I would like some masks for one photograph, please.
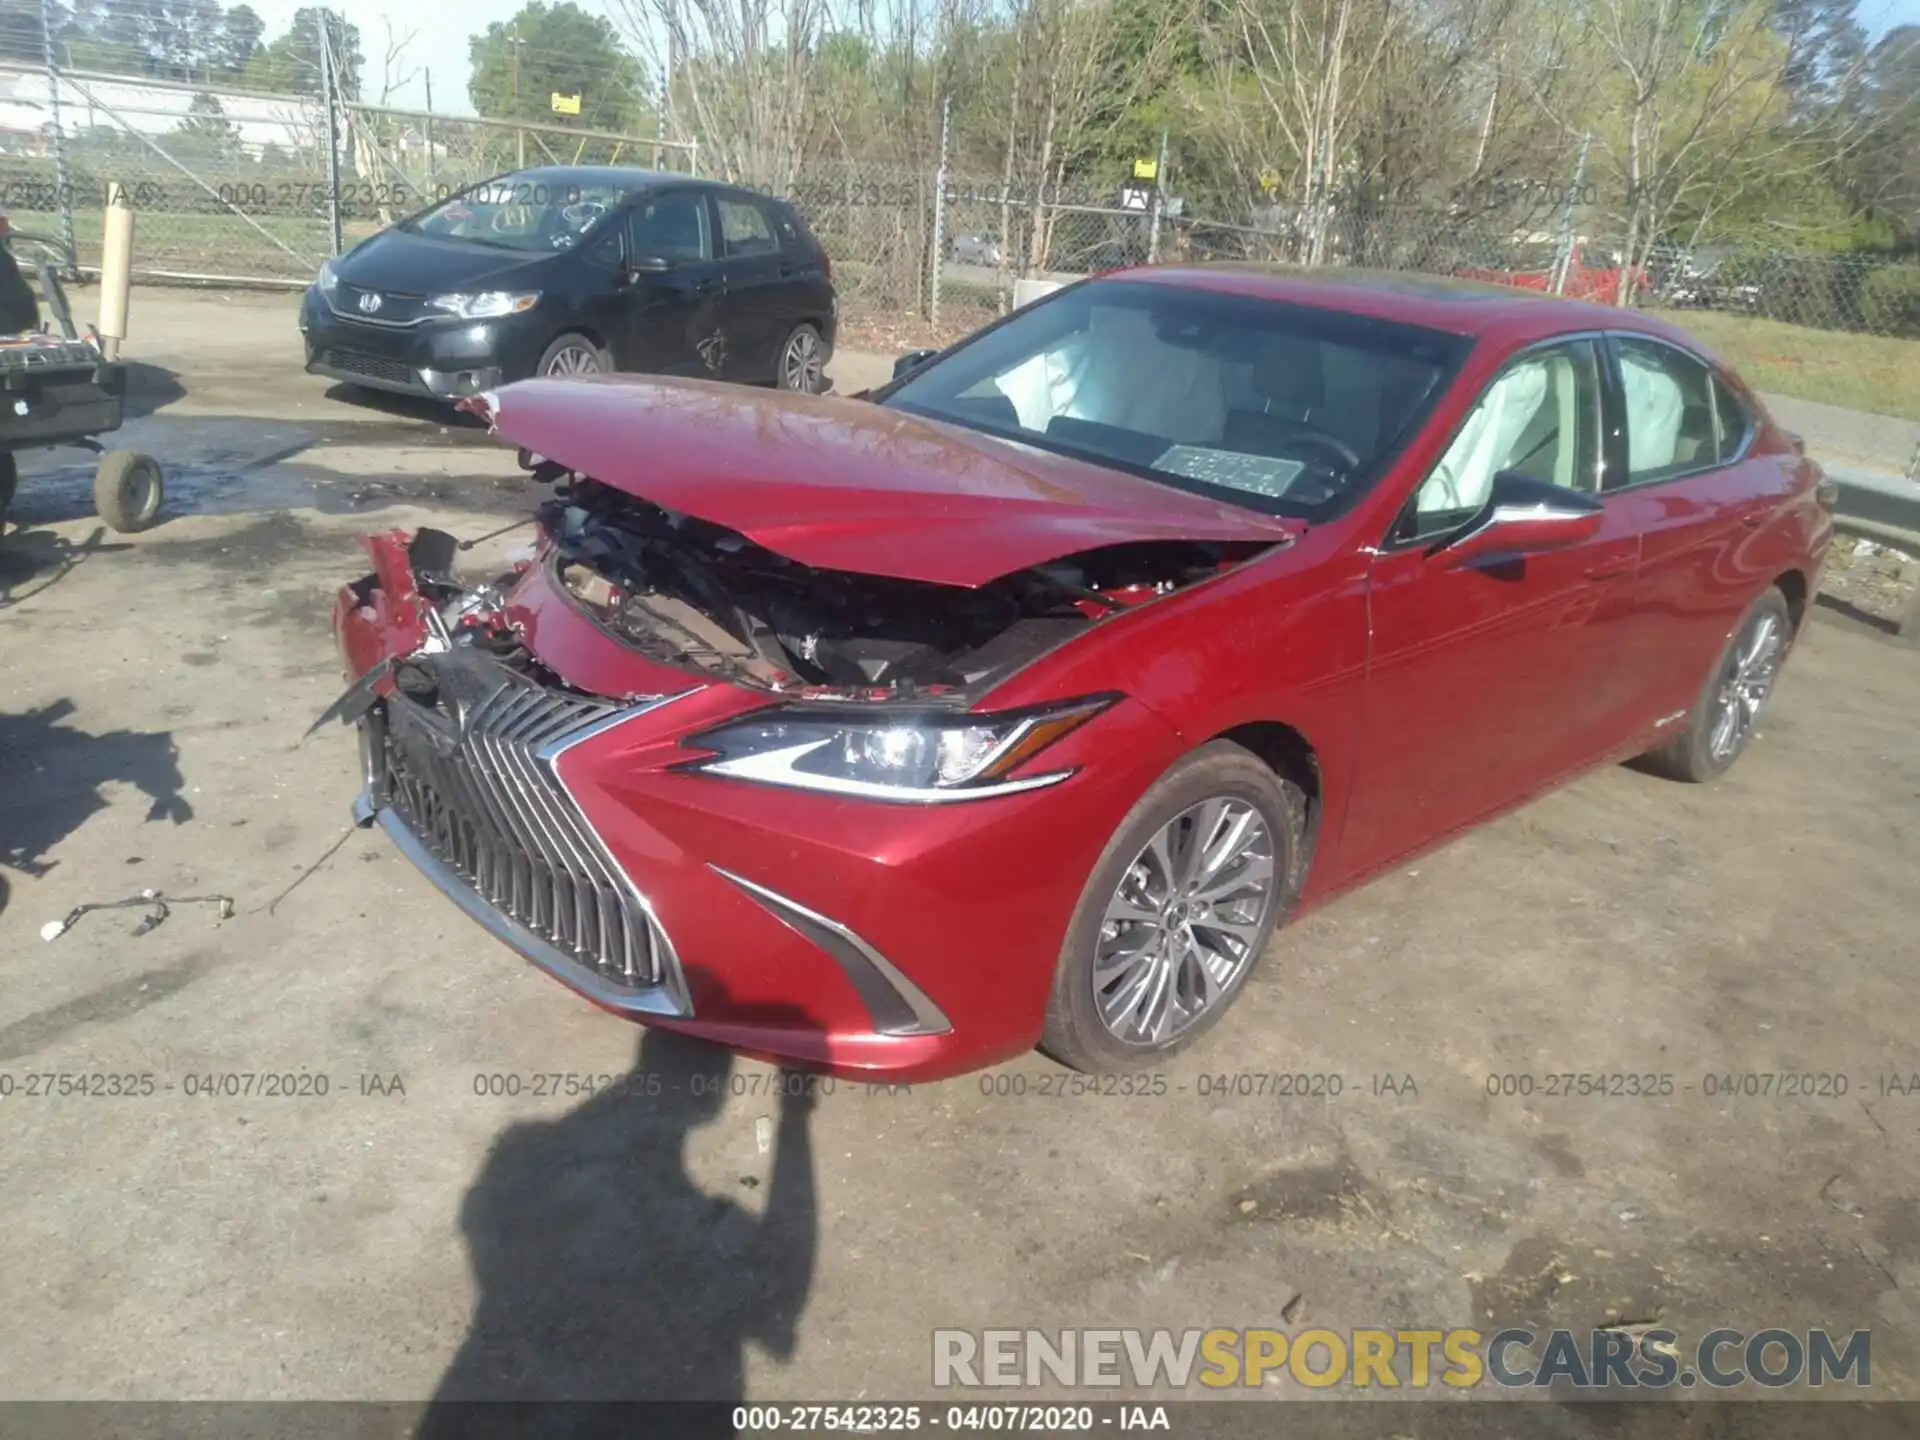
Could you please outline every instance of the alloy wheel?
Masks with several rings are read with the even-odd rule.
[[[588,375],[600,373],[602,369],[600,356],[584,345],[567,345],[551,357],[546,372],[549,376]]]
[[[1092,975],[1097,1012],[1108,1033],[1129,1044],[1161,1045],[1177,1037],[1233,992],[1256,958],[1255,949],[1277,895],[1274,839],[1267,822],[1254,806],[1236,797],[1214,797],[1184,810],[1159,830],[1129,865],[1105,910]]]
[[[1717,690],[1708,741],[1710,753],[1716,762],[1727,761],[1749,741],[1776,679],[1785,648],[1785,630],[1777,614],[1763,611],[1755,616],[1732,647],[1724,665]]]
[[[823,373],[822,345],[819,337],[812,329],[803,327],[795,331],[789,340],[782,357],[781,382],[785,389],[802,393],[817,393]]]

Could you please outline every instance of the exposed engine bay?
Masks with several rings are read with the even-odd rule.
[[[581,608],[635,650],[658,663],[695,668],[759,688],[820,698],[935,699],[980,688],[1115,613],[1218,574],[1267,548],[1264,544],[1156,541],[1108,547],[1006,575],[976,589],[812,567],[771,552],[731,530],[658,506],[590,479],[574,477],[538,513],[545,563]]]

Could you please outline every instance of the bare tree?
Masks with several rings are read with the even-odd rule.
[[[781,191],[790,190],[798,176],[814,122],[819,46],[838,26],[833,0],[611,0],[613,11],[632,45],[665,80],[666,123],[678,139],[690,130],[699,137],[702,160],[728,181]]]
[[[1752,174],[1746,162],[1787,115],[1783,75],[1789,52],[1770,28],[1768,0],[1591,0],[1585,9],[1594,55],[1604,74],[1594,128],[1596,150],[1610,174],[1611,211],[1624,236],[1616,304],[1629,303],[1637,276],[1674,211],[1689,200],[1708,205],[1732,192],[1737,174]]]
[[[394,190],[403,187],[425,198],[423,190],[389,157],[388,148],[394,137],[391,117],[370,115],[349,105],[344,112],[357,175],[374,179],[378,213],[382,226],[394,223],[397,211],[392,202]],[[420,74],[419,67],[407,68],[407,52],[418,33],[412,29],[397,38],[390,20],[385,23],[386,44],[382,62],[378,106],[387,107],[394,93],[411,83]],[[387,182],[389,174],[400,182],[399,188]]]

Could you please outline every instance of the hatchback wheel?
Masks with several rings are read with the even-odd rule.
[[[1093,870],[1070,924],[1049,1000],[1042,1049],[1079,1071],[1116,1071],[1159,1062],[1187,1045],[1218,1021],[1246,983],[1278,921],[1290,910],[1302,879],[1306,806],[1305,792],[1239,745],[1219,740],[1184,758],[1154,785],[1128,815]]]
[[[537,374],[544,376],[571,377],[605,373],[612,368],[604,351],[586,336],[575,333],[561,335],[550,345],[539,362]]]
[[[776,380],[779,388],[799,393],[818,394],[823,390],[825,355],[825,345],[819,332],[810,324],[801,324],[791,333],[782,349]]]
[[[1706,678],[1689,717],[1686,732],[1642,758],[1647,768],[1675,779],[1692,782],[1711,780],[1729,768],[1750,743],[1791,643],[1793,622],[1784,596],[1778,588],[1771,588],[1748,609]]]

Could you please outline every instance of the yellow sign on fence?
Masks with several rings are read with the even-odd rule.
[[[1158,164],[1157,159],[1149,157],[1142,157],[1135,160],[1133,166],[1133,174],[1136,179],[1152,181],[1156,178]]]
[[[570,95],[553,92],[551,96],[551,108],[555,113],[578,116],[581,111],[581,95],[577,93]]]

